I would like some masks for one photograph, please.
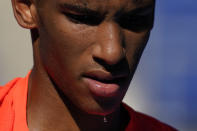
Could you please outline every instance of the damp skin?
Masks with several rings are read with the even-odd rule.
[[[34,64],[30,78],[29,90],[28,95],[28,107],[27,118],[30,129],[32,128],[45,126],[46,129],[50,128],[59,130],[67,128],[78,129],[90,129],[94,127],[99,130],[103,130],[103,125],[104,115],[107,119],[108,127],[116,128],[114,122],[120,122],[119,116],[120,114],[120,105],[125,94],[128,88],[140,58],[148,40],[153,25],[154,7],[154,0],[144,0],[135,2],[130,0],[74,0],[46,0],[28,4],[18,4],[19,9],[16,13],[20,13],[21,9],[23,15],[15,15],[20,25],[26,28],[31,29],[33,38]],[[96,81],[104,92],[114,92],[111,94],[102,96],[98,94],[101,90],[95,92],[90,90],[98,84],[93,84],[90,88],[85,79],[90,79]],[[109,90],[106,87],[111,85],[116,85]],[[40,125],[41,121],[47,123],[46,125]],[[50,121],[54,119],[61,119],[61,121]],[[62,126],[52,126],[57,124]],[[23,8],[24,5],[29,8]],[[25,19],[23,22],[21,19]],[[43,117],[37,117],[41,115]],[[92,124],[88,124],[90,121]]]

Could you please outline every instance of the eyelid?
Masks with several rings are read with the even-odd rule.
[[[63,12],[63,13],[68,19],[77,24],[82,24],[93,25],[91,26],[97,25],[101,23],[103,19],[103,17],[97,15],[97,16],[85,14],[75,14],[67,12]]]
[[[135,32],[140,32],[145,30],[152,29],[153,25],[154,15],[154,9],[153,5],[152,7],[150,6],[146,6],[148,7],[139,8],[135,10],[128,12],[119,12],[119,14],[117,14],[116,18],[116,22],[119,23],[120,26],[125,29]]]
[[[148,8],[136,14],[141,15],[146,15],[150,14],[154,12],[154,9],[152,8]]]
[[[134,15],[132,14],[142,15],[146,15],[150,14],[154,12],[154,6],[152,5],[148,5],[150,6],[141,7],[134,10],[126,13],[127,14]]]

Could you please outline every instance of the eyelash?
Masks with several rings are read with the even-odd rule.
[[[147,29],[151,29],[153,25],[153,13],[148,13],[150,14],[142,15],[136,15],[138,14],[128,15],[128,14],[120,16],[115,19],[118,24],[123,28],[136,32],[138,32],[143,31]],[[85,24],[93,26],[99,25],[103,20],[104,18],[104,16],[85,15],[78,15],[70,13],[65,13],[64,11],[64,14],[70,21],[75,23],[78,24]]]
[[[98,25],[102,22],[103,19],[102,18],[91,15],[79,15],[68,13],[64,13],[67,18],[71,21],[77,24],[85,24],[93,26]]]

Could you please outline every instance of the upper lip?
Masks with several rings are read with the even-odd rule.
[[[129,74],[124,73],[113,75],[112,74],[112,73],[102,70],[92,70],[87,72],[82,76],[86,77],[100,81],[106,82],[110,82],[114,81],[118,79],[126,78],[128,75]]]

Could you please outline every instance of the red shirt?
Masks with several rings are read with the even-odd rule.
[[[9,83],[2,87],[0,87],[0,131],[27,131],[29,130],[27,125],[26,116],[26,106],[27,100],[28,82],[29,74],[24,78],[17,78],[9,82]],[[128,111],[130,118],[130,120],[128,126],[126,127],[126,131],[176,131],[175,129],[151,117],[141,113],[135,111],[125,104],[123,104],[124,108]]]

